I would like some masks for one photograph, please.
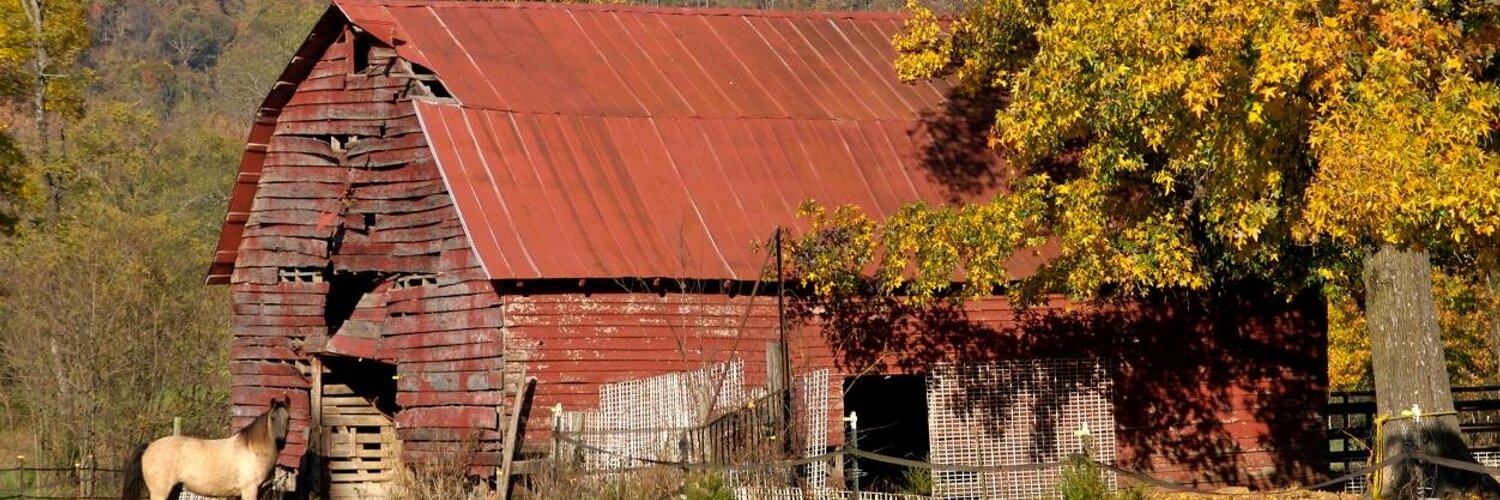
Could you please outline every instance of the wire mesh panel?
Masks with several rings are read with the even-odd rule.
[[[794,395],[794,407],[797,412],[797,424],[804,443],[803,450],[805,458],[825,453],[828,445],[829,415],[829,385],[830,369],[819,369],[797,377]],[[817,489],[826,487],[830,464],[826,461],[817,461],[804,466],[807,487]]]
[[[983,364],[941,364],[934,367],[928,379],[929,435],[932,463],[948,465],[1003,466],[1060,462],[1080,450],[1087,434],[1094,458],[1108,464],[1116,458],[1115,425],[1110,396],[1112,385],[1107,367],[1099,359],[1021,359]],[[999,473],[935,471],[933,475],[933,497],[951,499],[982,498],[1055,498],[1059,466],[1037,470]],[[1116,486],[1113,472],[1104,473],[1110,488]]]
[[[734,496],[736,500],[851,500],[855,499],[853,491],[826,488],[797,488],[793,487],[779,488],[760,488],[744,487],[734,489]],[[878,492],[862,492],[857,500],[929,500],[933,497],[920,495]]]

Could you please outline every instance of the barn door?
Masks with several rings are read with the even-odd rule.
[[[332,500],[374,498],[387,498],[387,487],[397,470],[400,453],[393,418],[396,408],[394,403],[395,393],[394,366],[380,362],[331,356],[321,359],[324,369],[314,403],[318,409],[319,449],[323,461],[324,483],[327,488],[327,498]]]

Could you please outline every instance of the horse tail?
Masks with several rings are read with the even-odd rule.
[[[124,471],[124,485],[121,498],[123,500],[139,500],[146,485],[142,469],[142,458],[149,444],[145,443],[138,446],[132,454],[128,462]]]

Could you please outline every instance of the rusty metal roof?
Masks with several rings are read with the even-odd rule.
[[[942,202],[993,194],[994,187],[957,189],[943,173],[973,171],[974,165],[935,165],[977,158],[992,175],[1000,160],[988,151],[943,152],[955,134],[934,132],[934,123],[948,127],[949,90],[944,82],[901,83],[895,76],[891,38],[900,30],[901,15],[886,13],[827,13],[648,8],[612,5],[335,0],[335,8],[361,29],[395,48],[399,55],[435,73],[457,102],[421,102],[416,106],[432,150],[481,262],[491,279],[656,277],[755,280],[766,257],[751,245],[768,240],[777,226],[800,229],[795,207],[810,197],[826,204],[856,203],[878,218],[915,199]]]
[[[891,37],[900,30],[901,16],[890,13],[823,13],[651,8],[544,3],[451,3],[338,0],[335,4],[357,25],[396,48],[404,58],[433,70],[465,106],[492,110],[584,116],[683,118],[778,118],[855,120],[912,118],[942,99],[946,89],[941,82],[902,83],[895,78]]]

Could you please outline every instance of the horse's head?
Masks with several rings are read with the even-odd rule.
[[[269,421],[271,433],[277,450],[284,448],[288,431],[290,414],[289,406],[290,398],[288,397],[284,399],[272,399],[269,414]]]

